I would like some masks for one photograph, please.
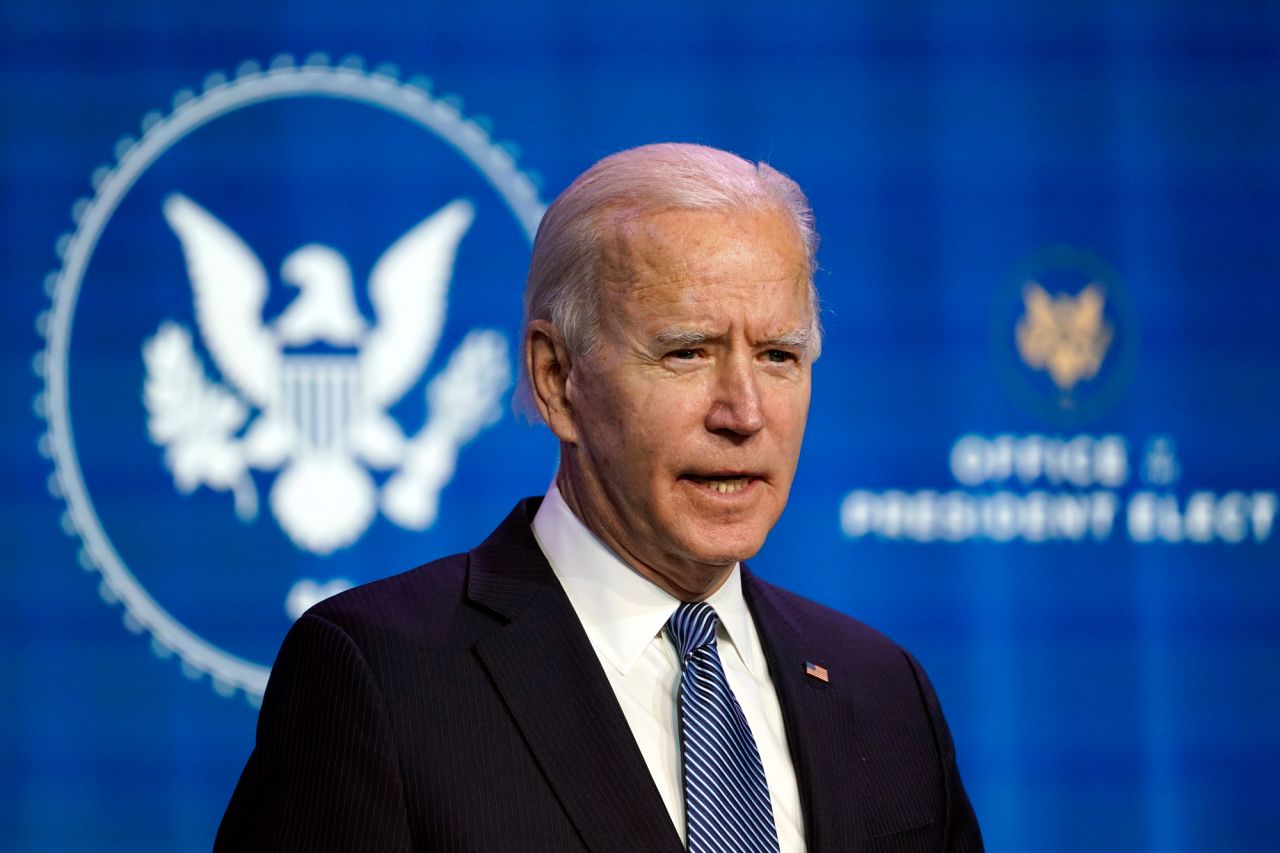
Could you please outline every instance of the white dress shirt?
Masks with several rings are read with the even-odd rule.
[[[629,567],[591,533],[573,513],[553,483],[533,520],[534,534],[582,624],[608,678],[650,772],[681,838],[685,839],[684,801],[681,788],[678,712],[680,665],[677,653],[663,627],[681,602]],[[717,643],[725,674],[756,741],[768,785],[781,851],[804,850],[803,821],[794,767],[789,754],[781,710],[755,626],[742,594],[740,569],[736,564],[726,582],[707,601],[719,616]]]

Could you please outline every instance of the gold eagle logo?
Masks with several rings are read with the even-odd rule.
[[[1037,282],[1028,280],[1023,289],[1025,313],[1016,323],[1016,345],[1021,358],[1031,368],[1047,372],[1058,389],[1066,396],[1080,381],[1091,379],[1097,375],[1115,333],[1104,317],[1105,295],[1100,283],[1095,280],[1074,296],[1064,293],[1051,295]]]

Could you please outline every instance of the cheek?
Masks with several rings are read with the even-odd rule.
[[[679,443],[665,417],[656,413],[651,409],[640,408],[633,415],[630,422],[620,429],[614,441],[617,455],[612,464],[630,469],[639,477],[647,479],[662,469],[678,448]]]
[[[627,388],[611,402],[610,408],[616,417],[615,426],[628,434],[629,440],[639,448],[654,451],[664,447],[677,448],[682,440],[688,440],[703,421],[706,408],[704,391],[693,383],[664,379],[654,382],[641,382]]]
[[[807,423],[808,408],[807,403],[792,414],[792,419],[789,425],[791,436],[791,441],[796,447],[797,451],[802,442]]]
[[[789,446],[799,444],[802,439],[807,420],[809,404],[809,387],[805,386],[780,389],[770,400],[771,404],[769,415],[770,422],[777,426],[776,431],[781,442]]]
[[[568,398],[572,409],[575,424],[587,444],[598,444],[608,441],[619,434],[627,422],[627,406],[625,398],[614,384],[608,381],[606,376],[596,375],[586,369],[578,373]]]
[[[652,394],[636,393],[645,389],[621,388],[615,385],[600,382],[591,387],[583,388],[582,403],[577,409],[577,425],[584,445],[601,474],[620,488],[634,489],[647,480],[658,466],[664,441],[670,441],[663,419],[664,404]]]
[[[701,419],[687,402],[658,395],[652,395],[646,399],[637,402],[631,418],[612,441],[609,452],[612,457],[605,463],[623,476],[631,488],[649,495],[646,501],[664,502],[673,486],[673,479],[696,460],[703,448]]]

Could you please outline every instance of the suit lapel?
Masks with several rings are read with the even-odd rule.
[[[507,623],[482,639],[475,648],[545,775],[588,849],[596,850],[681,850],[680,840],[600,663],[577,617],[532,534],[530,523],[538,502],[526,501],[513,512],[498,530],[469,556],[468,594],[472,601],[500,615]]]
[[[837,687],[805,673],[807,663],[831,666],[831,651],[816,647],[804,631],[804,615],[772,588],[743,568],[743,592],[758,629],[784,717],[788,741],[802,801],[808,850],[862,850],[867,837],[856,779],[861,775],[838,745],[858,737],[850,705],[841,699]],[[832,680],[854,675],[836,670],[829,675]]]

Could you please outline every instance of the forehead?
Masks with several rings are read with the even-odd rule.
[[[698,315],[722,313],[729,308],[754,308],[753,313],[773,316],[780,325],[802,323],[808,315],[808,265],[802,239],[790,217],[778,210],[671,210],[618,216],[603,234],[600,271],[607,312],[644,320],[644,315],[677,313],[698,320]]]

